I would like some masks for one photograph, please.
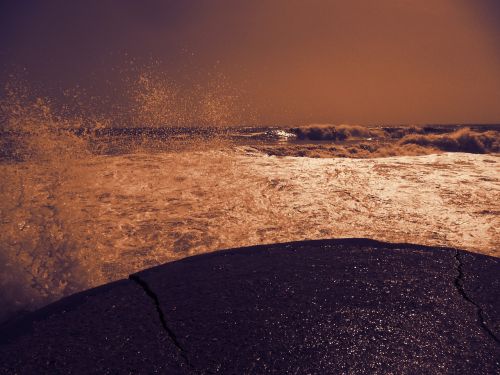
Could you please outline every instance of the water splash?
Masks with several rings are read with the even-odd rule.
[[[116,118],[117,108],[110,108],[107,118],[83,106],[85,93],[74,89],[65,91],[64,95],[72,100],[73,107],[38,95],[20,80],[13,79],[5,85],[0,105],[1,160],[0,171],[2,178],[0,185],[0,253],[0,320],[17,310],[32,309],[82,289],[97,285],[109,280],[110,274],[123,276],[123,272],[110,272],[117,252],[124,250],[116,242],[114,235],[117,231],[112,222],[106,223],[104,229],[97,224],[96,216],[107,214],[102,211],[110,194],[92,185],[96,178],[96,166],[108,163],[104,155],[116,153],[127,154],[205,150],[220,148],[226,141],[209,130],[235,120],[232,96],[223,93],[223,84],[186,91],[163,75],[147,70],[133,77],[128,77],[128,104]],[[113,132],[118,123],[127,130],[141,127],[166,129],[166,137],[156,138],[148,134],[137,137],[129,134],[101,137],[105,132]],[[208,131],[184,132],[186,127],[197,129],[204,126]],[[107,172],[114,176],[119,174],[119,165]],[[136,250],[135,258],[140,258],[140,249]]]
[[[2,220],[0,224],[1,290],[0,300],[3,315],[20,308],[31,308],[81,289],[86,285],[94,273],[90,255],[92,242],[87,241],[86,234],[70,224],[76,217],[68,209],[72,204],[66,192],[77,181],[83,181],[91,177],[83,175],[77,165],[90,156],[87,137],[76,135],[75,129],[80,125],[79,119],[60,116],[54,112],[48,99],[32,97],[23,85],[13,86],[10,82],[5,89],[5,94],[0,105],[5,118],[2,127],[2,153],[5,161],[0,165],[2,180],[0,187],[0,208]]]

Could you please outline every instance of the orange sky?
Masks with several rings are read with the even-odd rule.
[[[179,81],[192,82],[205,79],[207,73],[216,71],[224,75],[233,87],[241,89],[245,99],[255,110],[258,120],[265,123],[341,122],[354,123],[448,123],[500,122],[500,24],[500,2],[495,0],[348,0],[276,0],[134,1],[130,0],[72,1],[55,0],[48,2],[23,1],[1,6],[0,54],[4,67],[22,66],[27,68],[30,79],[38,84],[63,87],[118,79],[113,68],[130,58],[140,61],[159,60],[161,69]]]

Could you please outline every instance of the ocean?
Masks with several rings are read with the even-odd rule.
[[[4,319],[16,312],[35,309],[69,294],[119,279],[144,268],[194,255],[233,247],[310,239],[364,237],[385,241],[456,247],[500,257],[500,135],[498,126],[396,126],[310,125],[303,127],[280,126],[224,127],[105,127],[97,129],[43,128],[28,132],[10,130],[2,133],[0,200],[0,318]]]

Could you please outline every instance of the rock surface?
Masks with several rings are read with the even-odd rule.
[[[4,373],[72,373],[265,374],[388,373],[491,374],[500,372],[500,259],[451,249],[402,244],[391,244],[362,239],[345,239],[300,242],[243,248],[196,256],[143,271],[124,280],[69,297],[2,327],[0,334],[0,370]]]

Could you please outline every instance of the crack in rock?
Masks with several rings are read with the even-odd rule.
[[[456,265],[457,275],[454,280],[454,284],[459,293],[465,300],[471,304],[476,308],[477,316],[478,321],[482,329],[498,344],[500,344],[500,339],[496,336],[494,332],[490,330],[490,329],[485,322],[482,308],[468,296],[464,288],[464,281],[463,264],[458,250],[455,250],[454,256],[453,256],[456,261]]]
[[[175,346],[179,352],[185,363],[191,370],[193,367],[190,363],[188,359],[187,354],[185,350],[180,343],[172,329],[168,325],[166,321],[165,316],[161,308],[158,296],[154,293],[147,283],[138,276],[136,275],[130,275],[129,278],[132,281],[138,284],[144,291],[149,298],[152,299],[156,309],[162,326],[164,330]]]

